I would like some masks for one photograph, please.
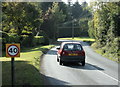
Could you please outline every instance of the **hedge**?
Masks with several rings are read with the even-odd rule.
[[[20,36],[16,35],[17,36],[12,35],[9,35],[9,43],[20,43]]]
[[[22,47],[30,47],[34,45],[32,45],[33,39],[34,37],[31,35],[21,35],[21,42],[20,42]]]
[[[49,44],[49,40],[48,37],[44,36],[35,36],[32,34],[24,35],[20,35],[20,36],[16,34],[4,33],[6,32],[0,32],[1,33],[2,33],[2,38],[0,38],[0,39],[2,42],[2,49],[5,50],[5,44],[8,43],[20,43],[21,45],[21,47],[30,47],[38,45],[45,45]]]
[[[21,44],[23,47],[29,47],[43,44],[44,42],[44,37],[42,36],[38,36],[26,35],[22,35],[22,39]]]
[[[44,44],[44,37],[42,36],[34,36],[33,44],[36,45]]]

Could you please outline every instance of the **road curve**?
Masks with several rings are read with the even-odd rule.
[[[43,76],[45,84],[46,85],[69,85],[67,86],[76,85],[109,85],[111,87],[111,86],[118,87],[116,86],[120,81],[118,79],[118,65],[117,63],[110,60],[106,58],[105,58],[98,54],[94,52],[92,48],[86,43],[84,42],[80,42],[82,45],[85,51],[86,55],[86,65],[84,67],[79,64],[68,64],[64,66],[59,65],[59,64],[56,59],[57,58],[56,53],[57,52],[56,47],[55,47],[48,51],[46,55],[44,55],[41,64],[41,73],[44,77]]]

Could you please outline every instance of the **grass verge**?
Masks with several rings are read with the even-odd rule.
[[[52,47],[54,46],[52,45],[49,45],[45,46],[39,46],[30,48],[26,48],[22,50],[20,56],[21,54],[20,58],[15,58],[15,85],[41,85],[43,84],[40,73],[39,74],[40,68],[40,56],[45,53]],[[2,61],[2,77],[3,75],[2,79],[3,83],[2,81],[3,86],[6,85],[11,85],[11,58],[1,57],[0,56],[0,61]]]
[[[116,62],[120,63],[118,60],[118,56],[115,55],[115,53],[111,53],[113,54],[107,52],[103,52],[105,51],[103,50],[107,48],[98,48],[96,43],[94,43],[90,46],[94,49],[95,52],[103,56],[104,57]]]
[[[74,37],[74,39],[70,38],[59,38],[57,39],[68,40],[74,40],[87,41],[95,41],[95,39],[87,37]]]
[[[70,40],[81,41],[89,43],[90,45],[95,42],[95,39],[88,37],[74,37],[74,39],[72,38],[59,38],[57,39],[66,40]]]

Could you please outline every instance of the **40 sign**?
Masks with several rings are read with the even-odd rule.
[[[12,58],[16,57],[20,57],[20,44],[6,44],[6,57],[12,57]]]

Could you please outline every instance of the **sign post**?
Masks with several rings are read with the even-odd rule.
[[[14,76],[15,78],[14,73],[14,58],[11,58],[11,83],[12,87],[14,87],[14,78],[15,80]]]
[[[12,87],[14,87],[14,81],[15,77],[14,72],[14,57],[20,57],[20,44],[6,44],[6,57],[11,57],[11,83]]]

